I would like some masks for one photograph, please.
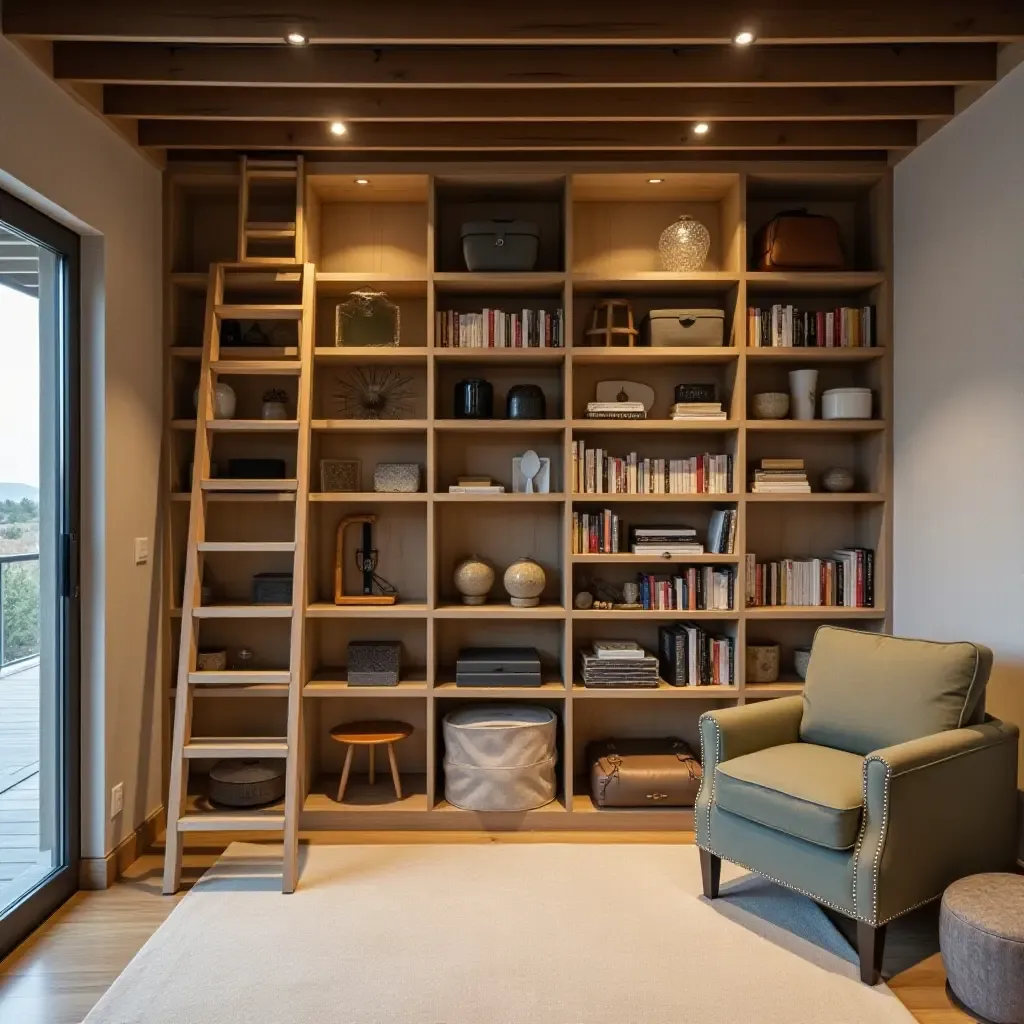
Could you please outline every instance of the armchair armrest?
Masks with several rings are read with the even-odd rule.
[[[948,731],[870,752],[864,763],[864,819],[855,853],[854,902],[857,918],[877,926],[939,896],[950,882],[976,872],[1008,869],[1014,862],[1016,836],[1017,727],[991,718],[982,724]]]
[[[803,709],[803,698],[797,696],[769,700],[739,707],[725,708],[704,713],[699,720],[702,772],[702,780],[695,807],[696,844],[710,848],[710,810],[713,797],[715,768],[721,762],[763,749],[799,740],[799,730]]]

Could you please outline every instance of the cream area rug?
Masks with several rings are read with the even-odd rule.
[[[862,986],[852,950],[813,902],[723,864],[722,896],[711,903],[702,898],[697,848],[673,845],[496,844],[467,845],[307,846],[298,892],[280,894],[279,849],[235,843],[174,910],[87,1018],[88,1024],[551,1024],[906,1024],[913,1019],[887,987]]]

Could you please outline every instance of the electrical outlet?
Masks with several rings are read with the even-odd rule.
[[[140,565],[145,564],[149,558],[149,543],[148,538],[143,537],[134,539],[134,548],[135,564]]]
[[[111,788],[110,811],[111,820],[115,819],[123,810],[123,802],[124,798],[123,789],[123,783],[120,782]]]

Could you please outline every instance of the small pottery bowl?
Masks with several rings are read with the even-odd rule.
[[[788,415],[790,406],[790,397],[788,393],[774,392],[754,394],[752,401],[752,411],[755,418],[760,419],[783,419]]]
[[[855,478],[852,471],[844,467],[835,467],[826,471],[822,478],[822,485],[825,491],[833,493],[846,493],[853,489],[855,482]]]
[[[811,652],[809,648],[798,648],[794,650],[794,668],[797,675],[805,681],[808,668]]]
[[[210,651],[200,651],[197,655],[197,671],[224,671],[227,666],[227,654],[225,650],[212,650]]]
[[[746,679],[748,683],[775,683],[779,678],[780,648],[777,643],[755,643],[747,644],[746,653]]]

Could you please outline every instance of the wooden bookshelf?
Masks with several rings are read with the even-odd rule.
[[[608,735],[678,735],[697,745],[697,718],[706,709],[802,692],[791,659],[823,622],[887,631],[891,604],[892,347],[890,178],[886,172],[851,173],[841,165],[811,165],[779,173],[761,164],[702,171],[514,173],[498,165],[460,174],[395,173],[393,187],[362,191],[328,165],[307,164],[303,228],[305,258],[316,271],[303,683],[304,786],[302,829],[522,829],[607,831],[691,828],[691,811],[599,811],[589,802],[585,745]],[[169,171],[167,184],[165,578],[167,686],[176,664],[194,415],[191,398],[199,370],[208,264],[238,259],[240,174],[231,168],[180,165]],[[283,734],[289,621],[276,608],[245,603],[251,574],[285,568],[296,494],[256,493],[228,481],[210,498],[211,546],[203,553],[222,602],[202,611],[200,646],[250,647],[256,654],[250,680],[199,687],[195,715],[204,736]],[[560,788],[557,802],[527,815],[483,816],[457,811],[443,800],[441,718],[460,703],[498,699],[535,700],[560,716]],[[576,650],[596,639],[633,638],[653,649],[660,623],[691,620],[736,640],[736,677],[732,686],[588,691],[576,679]],[[827,553],[844,545],[875,548],[876,608],[743,608],[746,552],[761,561]],[[735,492],[721,495],[579,495],[570,490],[572,441],[582,438],[613,451],[671,457],[728,451],[734,459]],[[627,554],[572,554],[572,510],[609,507],[626,522],[706,525],[714,508],[737,509],[736,553],[665,562]],[[575,609],[573,599],[585,576],[620,582],[645,565],[665,571],[677,564],[735,566],[737,606],[730,611],[689,613]],[[723,348],[588,348],[585,335],[593,305],[604,296],[630,299],[637,317],[664,305],[724,309],[727,341]],[[860,349],[771,349],[748,347],[746,309],[777,302],[821,308],[872,303],[877,311],[877,347]],[[753,232],[776,212],[797,206],[837,218],[854,268],[841,273],[765,273],[748,269]],[[341,756],[326,734],[342,720],[373,717],[404,718],[416,731],[396,749],[407,795],[399,803],[355,778],[351,804],[333,802]],[[452,349],[435,343],[434,311],[498,308],[563,308],[567,346],[553,349]],[[656,388],[656,411],[667,409],[678,382],[716,382],[729,419],[709,422],[583,420],[598,379],[638,379]],[[758,421],[750,416],[750,398],[759,391],[784,390],[790,368],[818,368],[820,387],[871,386],[877,416],[869,421]],[[487,205],[542,226],[538,269],[524,274],[468,274],[460,261],[459,226]],[[357,512],[375,512],[380,574],[399,588],[396,606],[367,607],[333,605],[334,535],[341,517]],[[239,419],[212,421],[216,457],[279,457],[294,479],[297,421],[259,421],[258,379],[238,376]],[[452,667],[460,646],[529,645],[540,651],[546,682],[540,689],[457,688]],[[409,418],[380,421],[341,419],[332,396],[341,377],[365,367],[391,368],[410,378],[416,394]],[[385,291],[401,308],[402,338],[396,348],[348,349],[334,347],[334,306],[360,287]],[[707,267],[699,273],[673,276],[658,267],[657,235],[682,212],[706,223],[713,239]],[[396,639],[404,645],[401,683],[387,690],[348,685],[344,665],[349,640]],[[747,494],[748,472],[762,457],[805,457],[814,494]],[[547,588],[535,609],[514,609],[504,600],[503,569],[521,556],[535,557],[547,572]],[[450,578],[458,560],[475,552],[497,571],[491,600],[483,606],[461,605]],[[495,420],[465,421],[452,416],[452,388],[465,376],[483,376],[495,385]],[[530,447],[552,461],[550,494],[511,494],[511,459]],[[746,685],[744,668],[747,640],[780,642],[784,674],[777,684]],[[371,489],[375,464],[419,462],[423,477],[419,494],[378,494]],[[549,418],[539,421],[504,420],[506,390],[516,382],[541,384]],[[320,488],[319,461],[360,459],[360,491],[327,494]],[[294,345],[269,323],[270,345],[232,348],[230,360],[296,360]],[[487,473],[510,492],[503,495],[449,494],[448,485],[468,473]],[[820,475],[835,464],[854,469],[859,489],[846,495],[821,492]],[[230,302],[279,304],[290,275],[267,274],[265,296],[241,295]],[[231,520],[232,550],[219,546],[218,522]],[[296,386],[283,363],[279,387]]]

